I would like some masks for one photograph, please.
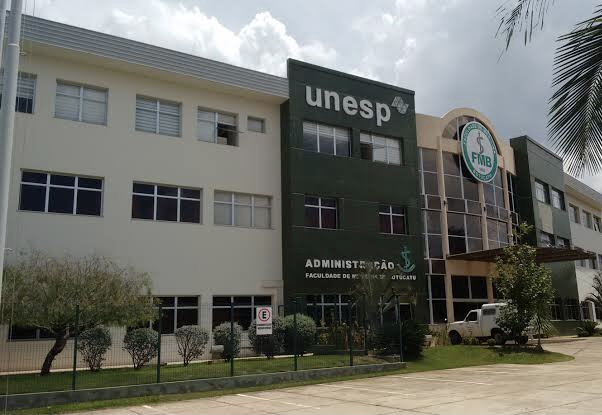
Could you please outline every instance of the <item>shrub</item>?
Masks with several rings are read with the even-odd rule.
[[[272,321],[272,335],[256,335],[256,321],[253,321],[250,326],[248,332],[249,340],[254,350],[258,355],[262,354],[269,358],[280,353],[284,342],[284,331],[282,327],[283,323],[281,318],[275,316]]]
[[[242,330],[241,326],[234,322],[233,343],[231,340],[231,322],[224,322],[214,328],[213,333],[214,340],[217,345],[222,345],[224,350],[220,353],[222,358],[228,361],[238,356],[240,352],[240,346]]]
[[[84,361],[88,364],[89,370],[95,372],[100,370],[102,363],[105,359],[105,355],[112,344],[111,334],[107,328],[98,326],[84,331],[78,336],[78,345],[77,349],[81,352]]]
[[[124,338],[124,344],[123,349],[127,351],[132,358],[133,364],[135,369],[139,369],[151,360],[157,356],[158,333],[150,328],[139,328],[127,332]]]
[[[496,344],[496,340],[492,338],[488,338],[490,339],[487,339],[487,345],[490,347],[494,347]]]
[[[597,322],[589,320],[585,320],[581,322],[581,323],[576,329],[578,337],[588,337],[592,336],[596,334],[596,330]]]
[[[480,343],[478,339],[472,336],[467,336],[462,338],[462,341],[464,345],[479,345]]]
[[[405,359],[415,359],[421,356],[426,337],[428,330],[427,326],[419,324],[412,320],[408,320],[401,323],[401,327],[403,354]],[[387,355],[395,355],[399,354],[399,348],[400,332],[399,323],[385,323],[377,333],[376,344],[376,349],[377,353]]]
[[[315,322],[311,317],[298,313],[296,316],[297,324],[296,331],[297,345],[296,350],[297,354],[302,355],[309,350],[314,345],[317,331]],[[284,348],[287,354],[293,354],[295,350],[294,345],[295,334],[294,315],[288,315],[282,319],[282,337],[284,340]]]
[[[209,339],[209,335],[205,329],[199,326],[193,325],[187,325],[176,329],[174,333],[178,348],[178,353],[183,359],[183,365],[186,366],[190,363],[190,361],[201,356],[204,352]]]

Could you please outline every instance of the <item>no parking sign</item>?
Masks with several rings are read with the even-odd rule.
[[[257,307],[256,312],[256,335],[272,335],[272,307],[266,306],[261,307]]]

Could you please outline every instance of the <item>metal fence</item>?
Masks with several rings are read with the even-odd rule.
[[[217,313],[213,306],[201,305],[189,312],[158,307],[156,321],[144,326],[147,337],[131,346],[128,337],[136,328],[110,328],[110,346],[102,356],[100,371],[90,365],[92,352],[103,342],[89,341],[83,328],[79,327],[79,312],[73,316],[72,333],[63,350],[55,357],[49,374],[41,375],[39,370],[56,340],[37,330],[34,340],[10,339],[16,337],[9,326],[3,326],[0,356],[0,386],[3,390],[2,394],[14,394],[97,388],[256,374],[381,363],[402,360],[401,317],[387,323],[382,320],[370,323],[366,320],[366,313],[353,303],[347,304],[344,314],[326,324],[323,320],[318,321],[294,300],[287,305],[274,308],[275,317],[272,335],[255,335],[255,309],[237,308],[234,303]],[[185,337],[179,336],[177,328],[193,319],[196,312],[196,327],[203,329],[205,334],[191,336],[203,345],[202,352],[190,355],[190,344]]]

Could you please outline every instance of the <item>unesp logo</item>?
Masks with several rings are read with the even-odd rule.
[[[411,251],[405,245],[401,251],[401,256],[403,263],[403,265],[399,265],[401,271],[405,273],[409,273],[413,271],[415,268],[415,264],[411,261],[410,257]]]
[[[402,97],[400,96],[396,96],[393,101],[391,105],[393,108],[397,109],[398,112],[403,115],[406,114],[409,104],[405,103]]]

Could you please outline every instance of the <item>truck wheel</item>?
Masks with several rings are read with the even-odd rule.
[[[504,345],[506,342],[506,337],[503,333],[499,331],[495,331],[492,335],[492,337],[495,341],[495,344],[498,345]]]
[[[453,345],[457,345],[461,344],[462,340],[462,338],[458,332],[457,331],[453,331],[449,333],[449,335],[450,343]]]

